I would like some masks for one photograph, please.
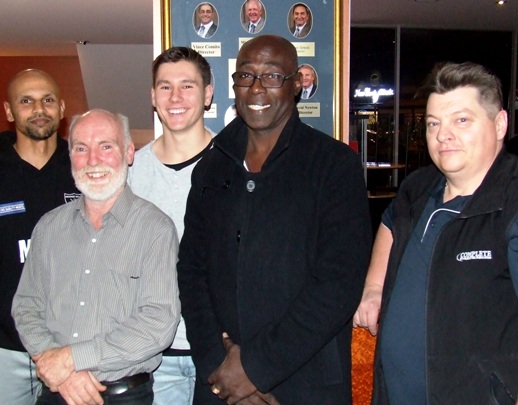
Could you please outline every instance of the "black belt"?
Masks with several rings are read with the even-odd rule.
[[[141,385],[150,381],[150,373],[141,373],[135,375],[124,377],[118,380],[114,381],[105,381],[100,383],[107,387],[105,391],[100,393],[103,396],[107,396],[118,395],[126,392],[131,389]]]

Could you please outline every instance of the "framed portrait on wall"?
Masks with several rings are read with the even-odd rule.
[[[235,71],[235,64],[238,51],[245,42],[257,35],[272,34],[284,37],[294,44],[298,54],[299,69],[303,86],[301,92],[297,98],[297,105],[302,121],[338,139],[342,140],[342,70],[340,65],[343,50],[340,26],[341,0],[305,0],[301,2],[280,2],[276,0],[240,0],[182,1],[162,0],[162,50],[174,46],[185,46],[193,48],[205,57],[211,66],[214,89],[214,96],[210,109],[205,112],[205,124],[217,133],[237,115],[231,76]]]

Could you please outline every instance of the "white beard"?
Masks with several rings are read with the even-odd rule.
[[[75,181],[76,186],[84,195],[87,198],[94,201],[106,201],[113,197],[119,190],[125,186],[128,172],[128,164],[124,161],[120,170],[116,170],[110,167],[99,166],[93,167],[87,167],[78,171],[72,170],[72,174]],[[102,185],[91,183],[86,174],[88,171],[109,172],[112,176],[110,182]]]

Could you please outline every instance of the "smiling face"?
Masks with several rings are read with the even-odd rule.
[[[213,93],[213,88],[211,84],[204,86],[201,74],[193,63],[184,60],[173,63],[164,63],[159,66],[156,77],[156,81],[151,93],[152,99],[152,103],[164,127],[164,132],[173,133],[187,132],[194,129],[199,131],[203,131],[203,116],[205,107],[210,105]]]
[[[302,81],[302,85],[304,89],[309,87],[314,84],[315,76],[313,69],[307,66],[303,66],[299,68],[299,73],[300,71]]]
[[[293,12],[293,16],[296,26],[302,26],[307,22],[309,17],[306,7],[299,5],[294,8]]]
[[[60,120],[63,118],[65,106],[64,101],[60,99],[59,89],[53,79],[44,72],[34,70],[30,70],[19,74],[11,83],[8,90],[8,95],[9,101],[4,103],[4,108],[9,122],[15,122],[16,130],[18,135],[22,135],[34,140],[45,140],[56,134],[59,127]]]
[[[255,23],[257,23],[260,18],[261,18],[262,14],[262,8],[261,4],[257,1],[250,1],[246,3],[246,13],[250,22]]]
[[[126,183],[128,164],[133,163],[134,149],[133,143],[125,145],[123,129],[119,121],[112,115],[102,111],[94,110],[80,117],[72,129],[70,143],[70,155],[72,167],[72,173],[77,187],[85,196],[88,200],[106,202],[115,200],[122,191]]]
[[[432,93],[428,99],[426,120],[427,126],[427,140],[430,156],[438,168],[449,178],[479,184],[485,176],[502,147],[507,127],[507,116],[505,111],[500,111],[494,119],[489,116],[487,110],[479,103],[479,91],[473,87],[461,87],[443,94]]]
[[[249,133],[266,136],[272,134],[279,135],[292,113],[295,105],[295,96],[299,91],[301,85],[298,74],[291,78],[284,81],[283,87],[277,88],[264,88],[259,80],[255,80],[251,87],[242,87],[234,86],[236,105],[239,114],[249,127]],[[267,35],[257,37],[245,43],[239,52],[236,65],[238,71],[250,73],[255,76],[270,73],[277,73],[286,76],[290,75],[297,70],[297,58],[295,48],[286,40],[276,36]]]
[[[214,18],[213,14],[213,10],[211,6],[207,4],[206,4],[199,6],[198,15],[201,23],[205,25],[210,23],[213,19]]]

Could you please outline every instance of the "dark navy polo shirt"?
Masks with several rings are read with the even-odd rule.
[[[431,192],[425,208],[409,240],[402,258],[394,287],[384,320],[380,346],[383,372],[390,404],[399,405],[413,405],[426,404],[425,347],[425,308],[428,270],[435,243],[443,227],[458,215],[471,196],[459,196],[443,204],[444,182]],[[383,215],[383,224],[390,229],[392,224],[392,204]]]

